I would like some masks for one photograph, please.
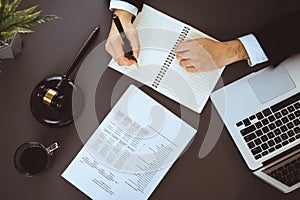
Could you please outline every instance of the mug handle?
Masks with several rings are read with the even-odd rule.
[[[54,153],[52,152],[59,148],[59,144],[56,142],[52,144],[46,148],[47,153],[51,155]]]

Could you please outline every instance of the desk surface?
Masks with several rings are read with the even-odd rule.
[[[35,85],[47,76],[58,74],[63,74],[72,59],[91,30],[97,25],[101,25],[101,31],[96,40],[94,46],[104,41],[109,30],[111,13],[107,10],[108,2],[103,0],[91,0],[87,1],[77,0],[62,0],[40,1],[29,0],[22,2],[21,7],[25,7],[38,3],[45,14],[55,14],[61,17],[61,20],[40,25],[34,28],[35,34],[22,35],[23,41],[23,51],[14,60],[6,60],[0,63],[0,89],[1,93],[0,118],[2,140],[1,145],[1,199],[68,199],[77,200],[88,199],[85,195],[59,176],[83,145],[73,124],[60,128],[52,128],[39,124],[31,114],[29,103],[31,93]],[[221,129],[221,134],[214,147],[207,155],[200,159],[198,155],[206,136],[216,134],[208,125],[223,127],[219,117],[211,117],[215,111],[209,100],[201,115],[189,111],[185,120],[191,124],[198,127],[197,135],[188,149],[177,161],[153,193],[150,199],[264,199],[299,199],[300,189],[288,195],[283,194],[272,187],[253,176],[243,160],[225,128]],[[199,1],[195,0],[185,1],[163,0],[165,1],[151,0],[148,4],[199,29],[220,40],[235,38],[251,31],[296,8],[300,8],[300,2],[296,0],[278,1],[271,0],[253,1],[248,2],[235,0],[224,1],[208,0]],[[26,141],[39,141],[47,145],[55,141],[60,143],[61,149],[55,153],[53,165],[45,174],[32,178],[23,177],[14,169],[13,157],[17,147]],[[113,87],[120,78],[120,74],[110,69],[106,69],[109,56],[105,54],[100,65],[105,75],[101,78],[98,87],[102,91],[96,93],[96,100],[102,104],[96,105],[98,118],[100,122],[110,110],[110,98]],[[261,67],[250,69],[244,61],[231,65],[224,72],[218,86],[229,83]],[[180,115],[179,105],[148,88],[144,87],[142,89],[178,115]],[[97,127],[89,127],[92,131]]]

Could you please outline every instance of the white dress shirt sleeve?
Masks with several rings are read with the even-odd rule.
[[[124,10],[127,11],[135,16],[136,16],[138,12],[138,8],[131,4],[124,1],[118,0],[112,0],[110,1],[110,5],[109,9],[111,10],[116,9]]]
[[[242,43],[246,50],[250,59],[249,58],[248,63],[251,67],[257,64],[259,64],[268,61],[268,59],[259,43],[253,34],[249,34],[238,38]]]

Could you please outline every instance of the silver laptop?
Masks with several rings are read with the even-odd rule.
[[[283,192],[288,193],[300,187],[300,54],[290,57],[275,68],[268,67],[254,73],[248,75],[216,91],[211,94],[211,99],[229,132],[239,150],[247,164],[254,174]]]

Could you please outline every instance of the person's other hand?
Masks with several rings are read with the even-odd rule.
[[[120,35],[114,22],[112,21],[110,32],[105,46],[106,51],[111,55],[120,66],[127,65],[127,66],[135,64],[135,61],[130,59],[126,58],[124,54],[123,45],[124,45]],[[140,45],[137,31],[135,27],[131,22],[133,15],[130,13],[126,11],[122,10],[114,10],[114,14],[116,14],[119,18],[121,22],[125,32],[125,34],[131,45],[134,57],[138,58],[140,50]]]
[[[226,42],[218,42],[211,39],[205,38],[200,38],[192,40],[188,40],[178,44],[176,47],[175,52],[180,65],[184,68],[189,72],[202,72],[214,70],[218,69],[232,63],[242,60],[247,59],[248,55],[242,44],[239,40],[234,40]]]

